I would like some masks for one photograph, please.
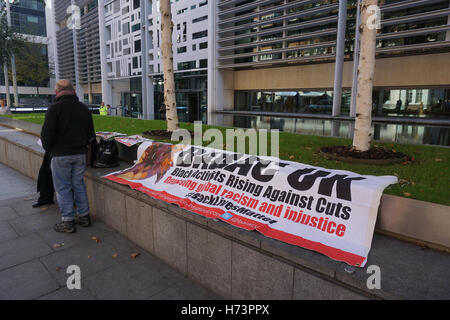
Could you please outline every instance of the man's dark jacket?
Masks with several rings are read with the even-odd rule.
[[[46,114],[44,124],[41,133],[41,139],[43,147],[46,151],[50,152],[52,156],[61,156],[83,154],[87,153],[87,146],[90,138],[95,137],[95,133],[92,116],[90,111],[83,103],[79,102],[78,97],[74,94],[67,94],[57,97],[55,103],[50,106]]]

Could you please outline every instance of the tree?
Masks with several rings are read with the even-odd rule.
[[[9,26],[7,16],[6,8],[2,7],[5,5],[1,1],[0,14],[0,41],[1,45],[0,48],[0,65],[3,65],[5,82],[6,91],[7,99],[7,104],[10,105],[9,88],[8,63],[14,55],[18,53],[23,47],[25,40],[21,35],[14,32],[13,28]]]
[[[163,63],[164,83],[164,102],[166,107],[167,129],[168,132],[173,132],[179,128],[179,124],[176,106],[175,86],[173,66],[173,55],[172,40],[173,26],[170,0],[160,0],[161,23],[161,27],[162,47],[161,47]]]
[[[53,71],[54,67],[49,63],[46,55],[43,51],[46,45],[29,42],[25,44],[24,49],[17,56],[17,77],[18,81],[30,85],[34,85],[37,89],[37,94],[39,94],[39,86],[46,86],[50,78],[54,77]]]
[[[377,0],[361,0],[360,9],[361,15],[360,36],[360,58],[358,68],[358,91],[356,101],[356,108],[355,127],[353,141],[353,148],[363,152],[369,150],[371,141],[371,121],[373,80],[375,69],[375,52],[376,36],[377,30],[373,22],[373,6],[377,6]]]

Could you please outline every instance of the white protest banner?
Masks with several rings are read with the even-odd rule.
[[[139,143],[141,143],[145,141],[152,141],[152,140],[141,137],[143,136],[136,135],[132,135],[134,136],[119,137],[115,137],[115,139],[116,141],[129,147],[130,147]]]
[[[379,203],[384,188],[397,182],[396,176],[375,176],[361,175],[348,171],[327,169],[265,156],[246,155],[204,147],[168,144],[156,142],[144,142],[138,149],[138,162],[131,168],[105,176],[104,178],[127,185],[150,196],[179,206],[197,214],[210,218],[219,219],[237,227],[249,230],[256,230],[266,236],[322,253],[335,260],[342,261],[354,266],[364,267],[371,245]]]

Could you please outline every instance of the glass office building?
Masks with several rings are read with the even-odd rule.
[[[344,32],[342,70],[342,85],[337,92],[334,80],[338,42],[338,33],[340,16],[338,0],[299,1],[238,1],[223,0],[218,2],[217,26],[218,32],[216,60],[220,71],[218,77],[226,80],[223,90],[231,88],[234,94],[225,105],[213,108],[216,114],[223,115],[225,124],[243,127],[272,128],[293,132],[330,135],[349,137],[349,121],[342,122],[339,131],[332,133],[332,117],[351,117],[352,99],[352,71],[355,54],[355,29],[357,13],[357,1],[348,0],[344,20]],[[416,118],[429,125],[434,119],[445,126],[440,128],[426,125],[416,126],[405,123],[402,128],[408,127],[410,138],[397,139],[388,125],[380,124],[375,127],[374,138],[383,138],[383,132],[390,136],[389,141],[396,141],[450,144],[450,76],[450,2],[437,0],[421,1],[384,0],[379,2],[381,13],[381,29],[377,32],[376,53],[376,65],[373,94],[373,118],[397,119]],[[440,134],[427,135],[431,128]],[[336,91],[340,97],[333,102]]]
[[[51,102],[54,92],[52,87],[53,73],[53,49],[54,51],[52,28],[48,25],[50,9],[46,7],[44,2],[40,0],[16,0],[10,2],[10,6],[11,26],[14,31],[23,35],[30,39],[24,52],[19,53],[15,57],[17,69],[18,98],[19,105],[46,105]],[[22,61],[27,62],[27,56],[30,52],[36,60],[34,60],[39,67],[48,69],[48,77],[45,79],[37,80],[32,77],[20,73],[20,68]],[[6,98],[6,90],[3,75],[0,79],[0,98]],[[9,83],[10,88],[11,103],[14,103],[12,80],[10,76]]]

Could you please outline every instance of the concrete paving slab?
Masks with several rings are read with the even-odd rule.
[[[0,241],[10,240],[19,236],[18,234],[11,226],[7,221],[4,221],[0,222]]]
[[[53,224],[59,221],[60,215],[57,205],[48,206],[46,210],[30,207],[38,198],[35,181],[0,163],[0,178],[4,187],[0,199],[0,299],[80,300],[104,298],[119,299],[146,299],[164,292],[160,297],[174,296],[203,299],[213,299],[217,297],[183,275],[109,227],[105,223],[94,218],[92,227],[86,228],[78,227],[75,234],[56,233],[53,229]],[[70,275],[66,272],[68,265],[77,265],[81,268],[82,290],[68,290],[65,283]],[[0,137],[6,133],[12,140],[34,148],[35,138],[28,139],[23,133],[12,130],[0,130]]]
[[[52,249],[36,234],[32,234],[25,236],[12,239],[2,242],[0,242],[0,271],[5,269],[37,258],[45,256],[52,252]]]
[[[32,208],[32,204],[36,201],[30,200],[23,200],[25,201],[15,203],[10,206],[21,216],[29,216],[35,214],[40,214],[44,213],[47,215],[51,214],[55,214],[59,212],[59,208],[57,204],[47,205],[40,207],[36,208]],[[30,197],[26,198],[29,199]]]
[[[78,226],[76,228],[76,232],[71,234],[54,232],[53,227],[39,230],[38,232],[42,239],[50,246],[56,251],[60,250],[64,250],[77,245],[81,245],[87,242],[93,242],[92,237],[96,237],[102,239],[107,235],[115,232],[107,226],[102,222],[93,218],[91,227],[85,228]]]
[[[329,281],[298,269],[295,269],[294,276],[294,280],[293,299],[296,300],[367,300],[368,298]]]
[[[38,199],[39,195],[40,194],[36,193],[35,194],[25,197],[14,195],[16,196],[6,199],[4,199],[0,200],[0,207],[3,207],[8,206],[12,208],[12,205],[16,203],[24,202],[25,201],[29,201],[30,205],[30,207],[32,203]]]
[[[18,234],[22,235],[26,235],[34,233],[40,230],[51,228],[56,223],[60,221],[59,217],[53,212],[47,210],[38,213],[26,216],[22,216],[14,219],[9,220],[9,222],[14,229],[15,229]]]
[[[0,272],[0,299],[34,299],[53,291],[59,287],[56,281],[51,276],[43,265],[38,260],[34,260],[29,262],[10,268]]]
[[[6,199],[10,197],[14,197],[18,195],[16,194],[20,194],[25,197],[28,196],[32,196],[35,192],[36,191],[31,189],[29,190],[22,190],[24,189],[17,188],[17,189],[6,192],[2,195],[2,199]]]
[[[14,209],[10,206],[0,206],[0,221],[4,221],[16,218],[19,216]]]
[[[76,265],[80,267],[82,279],[113,266],[123,262],[122,259],[113,257],[114,251],[111,247],[102,243],[97,243],[92,240],[92,241],[79,245],[68,248],[64,250],[59,250],[40,259],[61,285],[65,285],[67,280],[67,275],[65,271],[69,265]]]
[[[172,286],[150,297],[149,300],[221,300],[222,298],[206,289],[199,286],[191,280],[185,277],[184,279]]]
[[[28,197],[36,193],[36,183],[31,179],[22,174],[15,170],[6,166],[6,165],[0,163],[0,178],[2,182],[2,186],[4,186],[0,195],[0,200],[4,200],[12,198],[21,197]]]
[[[84,279],[83,284],[89,288],[99,299],[126,299],[136,300],[145,299],[167,288],[177,280],[180,276],[175,272],[169,273],[163,268],[156,266],[157,262],[149,263],[140,263],[131,259],[119,265],[115,266]],[[139,256],[135,260],[141,260]]]
[[[82,286],[81,289],[74,289],[70,290],[66,287],[63,287],[59,289],[41,297],[37,300],[94,300],[96,299],[94,295],[86,288]]]
[[[375,265],[380,268],[381,284],[381,290],[396,295],[400,298],[417,299],[450,299],[450,279],[447,275],[450,268],[450,254],[425,248],[377,234],[375,234],[373,239],[371,252],[368,257],[367,266]],[[367,291],[367,288],[361,287],[365,285],[370,274],[367,273],[367,268],[356,268],[353,274],[346,273],[341,267],[336,270],[336,279],[355,286]],[[384,250],[388,247],[389,251]],[[403,295],[407,292],[407,296]]]

